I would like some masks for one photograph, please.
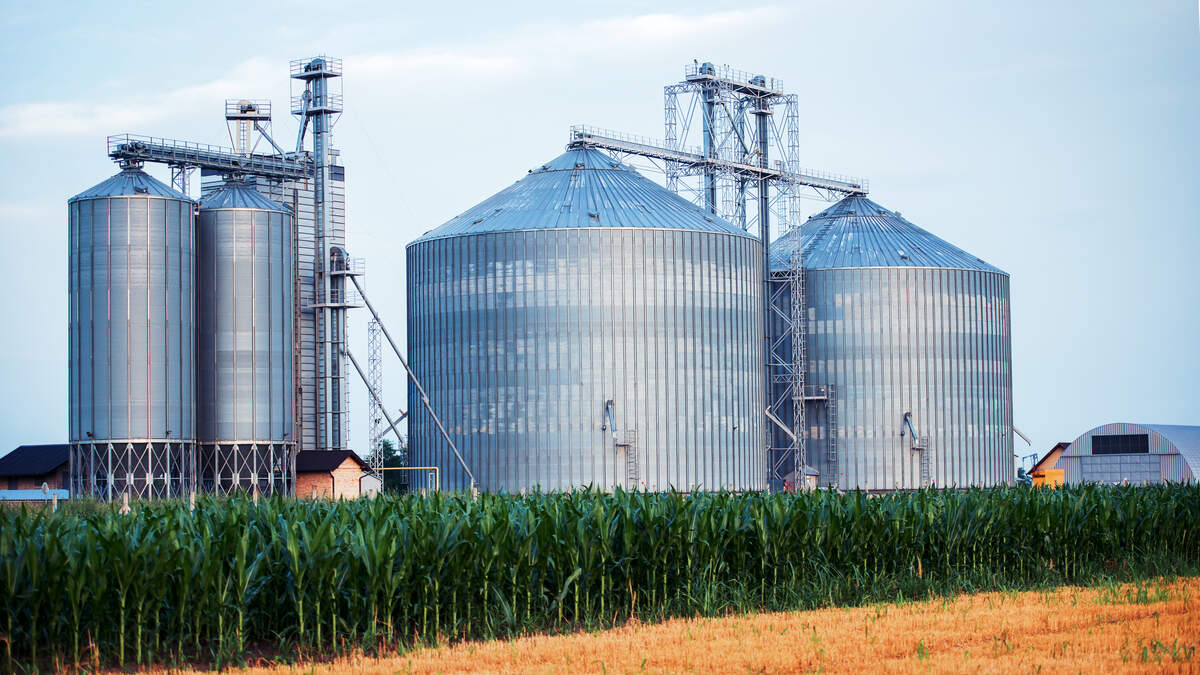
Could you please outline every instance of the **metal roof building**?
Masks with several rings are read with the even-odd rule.
[[[934,485],[944,487],[1006,484],[1013,482],[1011,357],[1008,274],[933,235],[862,195],[850,195],[773,242],[770,252],[773,283],[780,285],[797,247],[802,245],[807,313],[806,462],[820,472],[819,485],[882,491]],[[790,416],[790,402],[775,391],[770,399],[785,420]],[[772,292],[773,301],[790,302],[790,291]]]
[[[532,170],[522,179],[410,244],[407,250],[408,342],[412,364],[481,489],[501,491],[579,487],[658,489],[754,489],[764,487],[761,243],[753,236],[654,183],[627,166],[594,149],[574,149]],[[414,405],[410,424],[412,465],[441,467],[441,488],[466,488],[470,482],[424,409]],[[419,392],[410,388],[409,401],[419,401]]]
[[[1066,484],[1095,483],[1191,482],[1200,482],[1200,426],[1121,423],[1108,423],[1089,430],[1073,441],[1060,458],[1057,466],[1064,470]]]

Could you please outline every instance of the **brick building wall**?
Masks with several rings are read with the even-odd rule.
[[[359,464],[348,458],[330,472],[319,471],[297,473],[296,496],[302,498],[355,499],[360,496],[360,481],[362,470]]]
[[[24,490],[41,489],[44,482],[52,489],[68,489],[67,469],[64,467],[61,472],[47,474],[36,476],[6,477],[0,484],[0,489],[9,489]]]

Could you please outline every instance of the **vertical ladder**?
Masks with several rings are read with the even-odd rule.
[[[930,487],[932,467],[932,450],[927,436],[923,436],[919,440],[917,449],[920,451],[920,463],[921,487]]]
[[[841,488],[839,459],[838,452],[838,421],[837,392],[836,385],[828,385],[826,402],[827,410],[827,422],[826,426],[827,440],[827,458],[831,474],[831,484]]]
[[[629,429],[624,432],[622,442],[615,444],[624,449],[626,469],[626,475],[627,485],[634,490],[638,489],[639,485],[640,477],[637,460],[636,441],[636,430]]]

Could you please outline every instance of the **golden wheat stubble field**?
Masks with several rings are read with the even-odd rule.
[[[654,625],[629,625],[598,633],[532,637],[486,643],[465,643],[382,658],[352,658],[324,664],[249,669],[244,672],[487,673],[650,673],[901,672],[1044,672],[1097,673],[1130,672],[1200,673],[1200,577],[1164,582],[1147,582],[1097,588],[1068,587],[1046,592],[990,593],[909,603],[787,613],[673,620]]]

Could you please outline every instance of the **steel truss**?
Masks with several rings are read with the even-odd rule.
[[[198,469],[197,473],[200,490],[217,494],[244,493],[267,495],[272,494],[294,495],[296,476],[295,467],[296,447],[295,442],[271,443],[248,441],[244,442],[227,442],[202,445],[198,451]]]
[[[585,126],[572,126],[569,147],[596,147],[618,155],[645,158],[664,174],[667,188],[748,231],[758,232],[763,245],[763,272],[765,312],[766,422],[768,479],[773,486],[784,486],[789,469],[796,487],[808,486],[805,419],[806,400],[824,400],[831,411],[835,409],[824,388],[810,396],[806,383],[807,306],[801,246],[795,248],[784,271],[772,272],[770,264],[771,224],[776,221],[785,233],[800,227],[801,197],[833,201],[849,194],[866,194],[868,186],[865,180],[805,169],[800,166],[798,97],[782,92],[782,81],[707,63],[686,66],[684,81],[664,87],[664,142]],[[829,429],[830,460],[836,468],[835,429]]]
[[[92,497],[108,501],[125,494],[135,498],[181,498],[187,496],[197,488],[194,482],[196,459],[196,449],[192,442],[178,439],[130,439],[118,441],[101,441],[71,444],[69,457],[72,497]]]
[[[374,393],[370,398],[369,416],[370,422],[369,453],[367,462],[373,472],[380,475],[383,465],[383,456],[381,450],[381,445],[387,430],[384,419],[384,412],[379,402],[383,395],[383,368],[380,323],[373,319],[368,322],[368,353],[367,358],[368,386]]]
[[[313,202],[317,263],[314,269],[314,303],[310,306],[316,314],[317,437],[316,450],[339,450],[348,448],[347,394],[344,352],[346,345],[346,311],[354,305],[347,302],[343,273],[348,268],[344,250],[334,243],[333,195],[331,190],[333,161],[331,130],[344,105],[340,90],[341,60],[319,57],[291,61],[291,79],[294,86],[290,111],[301,120],[296,152],[301,149],[306,129],[312,125]]]

